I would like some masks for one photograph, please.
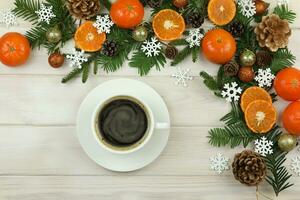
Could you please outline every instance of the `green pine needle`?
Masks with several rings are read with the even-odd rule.
[[[289,21],[289,23],[293,23],[295,21],[296,17],[296,13],[291,10],[290,11],[287,5],[279,5],[274,8],[274,14],[277,14],[281,19],[285,19]]]
[[[171,63],[171,66],[174,66],[178,64],[188,57],[192,52],[192,49],[188,47],[190,46],[186,46],[183,50],[179,52],[175,58]]]
[[[34,27],[30,30],[25,33],[25,35],[29,41],[31,45],[31,48],[35,48],[38,47],[38,48],[45,43],[46,39],[46,36],[47,28],[41,26],[38,26]]]
[[[71,72],[62,79],[62,83],[66,83],[80,74],[83,70],[83,68],[74,68]]]
[[[213,91],[219,90],[219,88],[217,80],[215,78],[204,71],[203,71],[201,72],[200,73],[200,77],[204,78],[203,79],[203,81],[207,88]]]
[[[86,82],[88,79],[90,71],[90,65],[88,63],[84,63],[82,67],[83,68],[82,73],[82,83],[86,83]]]
[[[169,41],[169,45],[178,46],[187,46],[189,43],[184,39],[177,39],[179,40],[174,40],[170,42]]]
[[[192,61],[195,63],[198,59],[200,54],[199,49],[199,47],[193,47],[192,50]]]
[[[293,66],[296,60],[296,58],[291,52],[291,51],[286,48],[282,49],[280,49],[276,52],[273,55],[273,59],[270,67],[273,73],[276,73],[282,69]]]
[[[25,20],[33,23],[36,24],[38,19],[38,15],[34,12],[40,9],[40,4],[39,0],[15,0],[14,4],[15,6],[15,7],[12,11],[17,17],[21,17]]]

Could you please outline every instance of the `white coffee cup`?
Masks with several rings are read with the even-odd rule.
[[[154,117],[152,109],[149,106],[144,100],[134,97],[126,95],[120,95],[112,97],[111,97],[99,103],[93,114],[92,120],[91,124],[93,133],[97,141],[103,148],[112,153],[122,154],[126,154],[134,152],[140,149],[146,145],[150,140],[153,135],[154,131],[160,129],[168,129],[170,128],[170,124],[165,122],[157,122]],[[113,101],[117,100],[121,100],[119,99],[125,99],[133,102],[139,105],[144,111],[147,117],[147,128],[146,132],[141,139],[136,142],[133,144],[126,146],[118,146],[111,144],[102,136],[101,131],[100,131],[98,126],[99,120],[99,115],[105,106]]]

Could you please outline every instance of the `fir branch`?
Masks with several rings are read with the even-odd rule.
[[[198,60],[200,52],[199,51],[199,47],[193,47],[192,50],[192,60],[194,63]]]
[[[273,59],[270,67],[273,73],[276,73],[282,69],[286,68],[287,67],[293,66],[296,60],[296,58],[291,52],[291,51],[286,48],[282,48],[284,49],[279,49],[278,51],[273,54]]]
[[[184,39],[177,39],[179,40],[174,40],[170,42],[169,41],[169,45],[178,46],[187,46],[189,43]]]
[[[188,47],[190,46],[186,46],[183,50],[179,52],[175,58],[171,63],[171,66],[174,66],[180,63],[181,62],[186,58],[192,53],[192,49],[190,48]]]
[[[184,11],[184,16],[186,17],[191,14],[194,13],[198,13],[202,15],[204,17],[208,16],[207,15],[207,7],[209,0],[190,0],[188,5],[186,7]]]
[[[82,73],[82,83],[86,83],[86,82],[88,79],[90,71],[90,67],[89,63],[84,63],[82,67],[83,68]]]
[[[231,103],[231,106],[232,108],[230,112],[220,119],[220,121],[222,121],[227,125],[229,126],[234,124],[243,122],[244,115],[239,105],[235,103]]]
[[[23,19],[33,23],[33,24],[37,24],[38,16],[35,12],[36,11],[40,9],[40,1],[38,0],[15,0],[14,4],[15,6],[15,8],[11,11],[18,17],[24,18]]]
[[[93,71],[94,75],[97,75],[98,73],[98,69],[99,69],[96,59],[93,63]]]
[[[74,68],[70,73],[63,78],[61,82],[64,83],[66,83],[72,79],[80,74],[83,70],[83,68]]]
[[[204,71],[200,72],[200,77],[204,78],[203,79],[204,84],[205,84],[208,89],[214,91],[219,90],[218,83],[216,79],[215,78]]]
[[[281,19],[285,19],[289,21],[289,23],[293,23],[295,21],[296,17],[296,13],[291,10],[290,11],[287,5],[279,5],[274,8],[274,14],[277,14]]]
[[[142,76],[147,75],[151,69],[151,68],[155,66],[158,71],[163,67],[166,62],[166,60],[163,54],[161,53],[157,56],[151,57],[147,57],[144,53],[140,51],[136,51],[133,55],[129,63],[130,66],[136,68],[138,68],[138,73]]]
[[[100,3],[105,6],[105,7],[109,12],[110,9],[112,4],[111,3],[109,0],[100,0]]]
[[[38,47],[38,48],[45,43],[46,39],[46,36],[47,28],[41,26],[38,26],[34,27],[30,30],[25,33],[25,35],[29,41],[32,49]]]
[[[278,196],[280,192],[294,185],[288,182],[292,175],[290,174],[289,173],[285,166],[283,165],[286,160],[285,155],[286,157],[286,153],[279,150],[278,146],[275,146],[273,154],[270,154],[265,157],[267,168],[269,172],[266,178],[266,181],[272,186],[276,196]]]

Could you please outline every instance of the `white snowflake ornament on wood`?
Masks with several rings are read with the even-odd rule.
[[[98,33],[101,34],[101,33],[105,33],[109,34],[111,30],[111,28],[114,24],[111,20],[109,16],[110,15],[105,15],[103,16],[97,16],[96,20],[93,24],[94,27],[96,28]]]
[[[241,9],[242,14],[248,18],[249,18],[255,15],[256,13],[256,8],[255,4],[253,0],[237,0],[238,5],[242,8]]]
[[[300,176],[300,156],[297,156],[293,158],[292,157],[290,166],[291,168],[291,172],[292,170],[294,174],[298,176]]]
[[[191,48],[195,46],[200,46],[201,42],[201,39],[205,36],[201,33],[201,29],[199,28],[195,29],[193,29],[189,31],[189,35],[186,39],[186,40],[189,44],[190,49]]]
[[[259,139],[255,140],[254,145],[255,143],[255,152],[261,155],[261,156],[265,156],[273,153],[273,142],[268,140],[266,140],[268,139],[264,136]]]
[[[272,85],[272,83],[275,78],[275,77],[272,73],[270,68],[268,68],[264,70],[263,69],[259,69],[257,74],[255,78],[255,81],[257,81],[259,85],[259,87],[265,87],[263,86],[271,87]]]
[[[53,13],[53,6],[48,6],[48,7],[43,4],[41,4],[41,8],[37,11],[36,12],[37,16],[38,14],[38,22],[47,22],[45,23],[50,24],[51,19],[57,16]]]
[[[189,81],[193,80],[193,77],[189,75],[190,69],[181,70],[183,69],[181,67],[177,67],[177,69],[178,71],[174,74],[171,75],[172,78],[173,76],[176,80],[175,84],[178,85],[184,85],[182,86],[186,87],[188,86],[187,81]]]
[[[141,48],[141,49],[145,54],[147,57],[151,57],[159,55],[160,51],[161,51],[162,45],[157,39],[156,37],[152,37],[151,39],[144,42],[143,43],[142,47]]]
[[[74,48],[74,53],[72,54],[67,55],[66,58],[70,60],[70,66],[73,67],[82,68],[82,64],[88,61],[88,58],[84,56],[84,51],[78,51],[75,49]]]
[[[210,158],[210,169],[215,171],[219,174],[223,173],[225,170],[229,170],[229,158],[225,157],[222,153],[218,153],[217,155]]]
[[[226,83],[223,88],[221,95],[229,102],[238,101],[240,99],[240,95],[242,92],[242,88],[238,86],[239,85],[235,82],[230,82],[232,83]]]
[[[19,23],[17,23],[17,18],[10,10],[4,11],[5,10],[1,11],[0,12],[0,24],[4,24],[7,28],[11,26],[15,26]]]

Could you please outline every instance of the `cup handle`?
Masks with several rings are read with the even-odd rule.
[[[155,129],[169,129],[170,128],[170,124],[165,122],[159,122],[155,124]]]

